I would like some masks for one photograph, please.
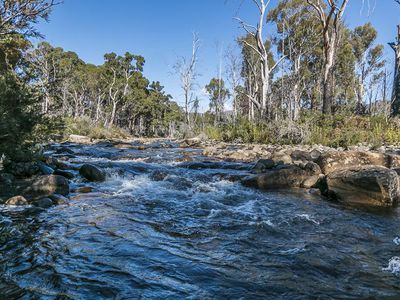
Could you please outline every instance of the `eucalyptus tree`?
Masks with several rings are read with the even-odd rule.
[[[377,36],[377,32],[370,22],[364,25],[356,27],[351,34],[351,41],[353,48],[353,52],[355,56],[357,64],[356,65],[356,73],[357,79],[356,83],[357,107],[356,112],[358,113],[362,112],[362,108],[365,98],[365,93],[367,82],[371,88],[373,82],[382,74],[385,61],[383,58],[383,52],[384,48],[382,44],[374,45]]]
[[[40,90],[43,96],[42,105],[42,113],[49,114],[68,114],[64,109],[70,110],[69,103],[67,105],[67,94],[70,93],[72,87],[71,82],[76,77],[74,73],[76,73],[78,69],[84,67],[84,62],[80,60],[77,54],[73,52],[66,52],[61,48],[52,46],[46,42],[41,42],[27,54],[26,59],[27,59],[30,73],[33,77],[32,84]],[[76,84],[83,83],[81,79]]]
[[[237,55],[232,48],[228,48],[225,54],[226,64],[226,74],[227,80],[230,86],[230,94],[232,99],[233,117],[235,121],[240,113],[239,111],[238,94],[238,88],[243,80],[240,75],[242,63],[241,55]]]
[[[272,55],[268,48],[266,46],[267,41],[264,36],[266,31],[264,31],[267,17],[267,10],[269,7],[270,1],[260,0],[252,0],[258,11],[258,21],[256,25],[252,25],[243,21],[241,18],[236,18],[250,39],[241,39],[240,41],[247,47],[253,50],[257,55],[259,60],[257,68],[259,68],[259,73],[261,77],[260,99],[258,101],[261,114],[262,117],[271,118],[272,112],[271,97],[269,97],[270,90],[271,74],[273,70],[277,65],[279,61],[272,68],[269,63]]]
[[[323,76],[322,80],[323,90],[323,105],[322,110],[324,114],[332,114],[333,102],[334,98],[333,91],[333,70],[335,63],[336,55],[338,47],[338,41],[340,38],[340,29],[342,25],[344,12],[350,0],[307,0],[307,3],[312,7],[320,22],[322,27],[324,61],[323,62]]]
[[[53,0],[0,0],[0,40],[4,39],[7,36],[16,34],[20,34],[26,37],[36,37],[41,36],[37,29],[34,25],[41,19],[48,20],[52,7],[60,2]]]
[[[244,89],[239,89],[240,93],[245,93],[245,97],[247,98],[247,105],[248,119],[254,121],[257,116],[264,118],[266,117],[263,107],[262,88],[263,83],[262,74],[262,68],[260,68],[260,58],[258,53],[254,49],[255,45],[255,41],[252,35],[248,34],[247,35],[238,39],[238,41],[241,46],[242,64],[241,75],[244,79]],[[268,53],[268,69],[270,70],[269,77],[269,82],[277,65],[274,60],[271,49],[272,44],[270,40],[266,40],[264,46],[264,47]],[[270,103],[269,111],[272,115],[272,105],[271,100],[267,102]],[[270,91],[267,96],[270,100]]]
[[[108,83],[108,95],[111,108],[111,112],[110,117],[107,121],[108,126],[110,127],[114,125],[117,113],[119,109],[126,97],[129,91],[130,82],[135,73],[143,71],[144,59],[142,56],[133,55],[128,52],[123,56],[118,56],[114,53],[105,54],[104,75]]]
[[[224,110],[224,106],[229,96],[229,90],[225,87],[225,83],[223,79],[212,78],[209,83],[205,86],[205,90],[206,90],[209,96],[210,104],[209,102],[210,108],[210,110],[214,112],[215,116],[215,124],[216,124],[222,120],[222,114]]]
[[[300,115],[301,101],[311,78],[312,72],[309,71],[309,67],[313,62],[321,45],[321,41],[319,36],[322,29],[320,24],[313,16],[308,3],[302,0],[283,0],[272,10],[268,13],[268,21],[276,24],[277,34],[275,41],[279,54],[284,57],[289,66],[287,71],[282,68],[285,74],[282,76],[284,86],[280,86],[288,93],[281,93],[282,95],[286,94],[288,115],[291,120],[297,120]]]
[[[193,92],[196,86],[199,75],[197,71],[197,66],[199,57],[200,41],[199,37],[197,33],[193,33],[191,57],[180,57],[174,66],[175,73],[179,76],[180,84],[183,92],[184,100],[185,122],[187,129],[191,127],[190,113],[191,113],[195,99]]]

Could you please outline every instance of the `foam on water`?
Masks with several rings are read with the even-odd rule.
[[[400,245],[400,237],[395,237],[393,240],[394,244],[398,245],[399,247]]]
[[[307,214],[297,214],[296,216],[300,218],[308,221],[317,225],[320,225],[320,222],[314,219],[314,218]]]
[[[388,266],[382,269],[384,271],[390,272],[396,275],[400,275],[400,257],[394,256],[396,257],[392,257],[389,261]]]

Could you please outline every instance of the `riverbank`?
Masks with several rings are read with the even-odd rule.
[[[238,182],[245,186],[259,189],[264,191],[300,189],[307,193],[317,194],[326,199],[345,203],[378,207],[395,207],[400,199],[399,175],[400,171],[400,151],[395,147],[382,147],[375,149],[364,146],[350,147],[346,149],[336,149],[319,145],[303,145],[287,146],[231,143],[224,143],[207,140],[203,137],[183,140],[159,139],[95,140],[85,136],[71,135],[65,143],[49,145],[43,155],[42,160],[37,162],[9,163],[0,174],[1,202],[11,205],[33,205],[40,208],[47,208],[55,204],[66,204],[71,194],[91,193],[90,182],[94,181],[99,182],[105,181],[110,175],[95,164],[83,164],[75,160],[78,154],[75,149],[88,151],[90,156],[91,147],[101,146],[109,152],[110,160],[121,159],[133,160],[148,155],[147,159],[152,159],[147,152],[153,149],[165,149],[176,154],[175,160],[179,167],[191,169],[219,169],[224,162],[226,169],[237,170],[235,165],[229,167],[229,163],[245,163],[240,174],[222,174],[229,180]],[[162,180],[169,174],[155,174],[154,178]],[[77,179],[84,183],[77,187],[72,186]],[[88,182],[89,186],[83,184]]]

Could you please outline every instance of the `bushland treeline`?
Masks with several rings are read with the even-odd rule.
[[[251,20],[236,19],[244,32],[221,57],[217,73],[202,90],[206,91],[209,99],[209,111],[199,112],[199,102],[204,101],[198,93],[198,67],[201,50],[200,38],[194,34],[191,56],[179,58],[173,70],[182,87],[182,99],[174,99],[164,91],[162,83],[144,77],[145,57],[127,52],[123,54],[106,53],[102,65],[95,65],[84,62],[76,53],[51,45],[44,41],[33,46],[31,39],[41,37],[34,24],[43,19],[47,19],[53,7],[61,4],[52,0],[0,0],[0,153],[15,157],[16,149],[23,151],[52,134],[64,131],[77,133],[84,127],[87,134],[92,129],[101,128],[99,138],[115,131],[138,136],[185,136],[206,132],[210,137],[218,139],[282,143],[320,143],[338,145],[360,142],[397,143],[400,139],[396,118],[400,109],[399,63],[400,59],[400,33],[391,45],[394,51],[394,62],[384,57],[384,46],[376,42],[378,33],[369,22],[350,29],[343,20],[349,0],[280,0],[275,8],[267,1],[261,0],[247,1],[258,13],[258,19]],[[348,132],[341,136],[340,131]]]

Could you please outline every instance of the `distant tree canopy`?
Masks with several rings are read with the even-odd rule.
[[[132,133],[149,135],[154,134],[163,135],[168,134],[169,124],[165,124],[165,117],[180,114],[176,104],[170,101],[170,96],[165,94],[163,88],[159,82],[150,82],[143,74],[145,59],[139,55],[134,55],[128,52],[121,56],[114,53],[108,53],[104,55],[104,63],[99,66],[87,64],[80,59],[76,53],[67,52],[60,48],[53,47],[46,42],[42,42],[28,54],[31,73],[35,75],[32,84],[43,92],[44,96],[42,106],[43,113],[77,118],[86,116],[105,126],[110,127],[115,125],[127,129]],[[170,118],[168,122],[178,122],[179,118],[175,120]]]
[[[174,67],[182,92],[182,97],[178,99],[181,107],[165,92],[161,82],[150,80],[144,76],[145,57],[127,52],[122,54],[106,53],[102,64],[94,65],[83,61],[78,54],[52,45],[43,40],[34,47],[29,39],[41,37],[35,25],[41,20],[47,20],[57,0],[0,0],[0,153],[16,159],[18,153],[62,129],[62,122],[77,122],[82,118],[94,127],[109,131],[118,127],[131,134],[141,136],[173,136],[178,132],[184,136],[196,134],[205,130],[210,126],[214,129],[229,125],[234,131],[257,136],[261,140],[270,124],[289,124],[281,135],[297,137],[301,122],[318,112],[329,114],[370,115],[398,116],[400,111],[400,26],[396,42],[390,44],[396,54],[394,73],[384,57],[384,46],[377,43],[377,32],[370,22],[351,29],[343,20],[349,0],[280,0],[274,8],[272,2],[264,0],[248,0],[258,14],[254,24],[236,18],[243,30],[243,36],[237,38],[235,46],[226,53],[224,62],[221,54],[217,74],[200,90],[209,97],[209,110],[204,113],[199,111],[201,98],[199,94],[198,73],[200,46],[200,38],[194,33],[190,56],[180,58]],[[244,128],[235,128],[246,120]]]

